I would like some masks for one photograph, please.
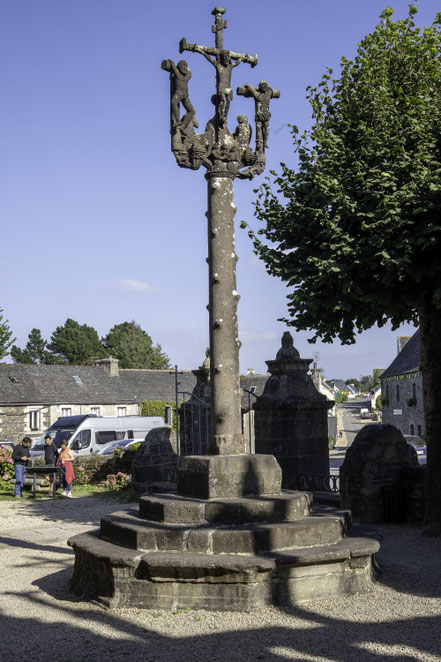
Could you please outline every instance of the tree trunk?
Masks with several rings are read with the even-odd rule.
[[[427,474],[425,520],[424,530],[427,535],[440,535],[441,531],[441,310],[437,310],[433,305],[431,296],[427,296],[420,311],[421,367],[423,379],[424,406],[427,453]]]

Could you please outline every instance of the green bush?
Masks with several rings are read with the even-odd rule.
[[[15,481],[15,469],[14,464],[12,458],[12,451],[10,447],[6,446],[0,446],[0,485],[3,487],[7,487],[11,486],[13,481]]]
[[[141,407],[141,416],[162,416],[165,420],[166,409],[170,407],[172,410],[172,429],[176,431],[176,402],[166,401],[155,401],[143,400]],[[178,407],[179,409],[182,403],[178,403]]]
[[[105,488],[114,491],[121,490],[127,488],[131,483],[131,476],[122,472],[118,472],[117,474],[109,474],[104,482]]]

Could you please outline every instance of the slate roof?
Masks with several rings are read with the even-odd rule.
[[[174,375],[166,371],[120,370],[118,377],[111,377],[103,366],[78,366],[8,364],[0,366],[0,405],[25,404],[37,405],[58,404],[125,404],[140,402],[145,399],[164,400],[175,400],[175,388]],[[179,378],[181,390],[192,390],[196,382],[194,375],[189,371],[185,371]]]
[[[41,405],[64,404],[122,404],[139,403],[146,399],[155,401],[160,400],[175,401],[175,374],[169,370],[135,370],[119,369],[119,376],[111,377],[103,366],[92,366],[7,364],[0,366],[0,405]],[[268,376],[255,374],[241,377],[241,387],[250,390],[254,385],[256,394],[261,396]],[[191,393],[196,385],[196,378],[191,371],[180,371],[178,378],[180,392]],[[248,409],[248,393],[243,393],[242,406]]]
[[[329,383],[331,386],[336,388],[340,391],[344,391],[350,393],[355,393],[354,389],[343,381],[344,380],[340,380],[336,379],[338,380],[331,380]]]
[[[385,371],[380,377],[381,380],[387,377],[394,376],[410,372],[418,371],[420,369],[421,355],[420,334],[418,329]]]

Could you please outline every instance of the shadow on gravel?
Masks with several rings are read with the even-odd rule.
[[[259,626],[259,613],[256,613],[256,627],[251,630],[238,628],[228,632],[206,632],[207,623],[214,623],[212,614],[205,621],[205,614],[199,611],[196,617],[192,612],[175,614],[178,623],[172,622],[183,633],[190,628],[192,635],[171,634],[154,632],[149,625],[150,617],[155,630],[160,629],[151,611],[139,624],[135,610],[123,618],[116,612],[100,612],[82,603],[75,605],[45,600],[32,592],[25,596],[18,594],[27,600],[32,614],[39,607],[45,617],[43,621],[25,616],[21,618],[3,617],[3,629],[7,632],[5,658],[10,661],[44,659],[49,651],[57,651],[62,659],[89,662],[104,660],[111,662],[127,658],[137,662],[218,662],[222,661],[245,662],[260,660],[267,662],[281,662],[294,659],[345,662],[390,662],[438,659],[440,652],[438,640],[433,634],[440,631],[441,616],[427,616],[409,619],[377,621],[374,614],[371,622],[349,622],[300,608],[289,610],[284,614],[285,626]],[[58,583],[66,578],[63,572],[52,576]],[[240,614],[231,622],[240,624]],[[155,618],[160,619],[163,615],[158,611]],[[91,627],[100,633],[92,632]]]
[[[32,542],[13,537],[13,531],[10,537],[0,537],[0,547],[18,547],[24,549],[39,550],[46,551],[50,550],[50,551],[68,554],[74,553],[69,549],[62,547],[58,547],[54,546],[53,542],[48,542],[47,544],[37,543]]]
[[[78,497],[71,499],[59,497],[55,499],[20,500],[19,505],[15,503],[17,515],[30,516],[35,516],[49,523],[62,520],[64,523],[89,524],[95,528],[99,523],[99,518],[96,514],[98,510],[101,515],[105,515],[115,511],[127,509],[135,505],[132,503],[122,503],[117,498],[101,495],[92,495],[94,496]]]

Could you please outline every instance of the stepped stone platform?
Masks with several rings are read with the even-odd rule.
[[[171,609],[184,608],[249,611],[268,605],[290,605],[312,600],[371,591],[378,569],[374,560],[382,534],[373,527],[352,525],[350,511],[314,505],[310,493],[276,490],[273,486],[280,482],[277,475],[273,483],[254,481],[253,489],[271,494],[248,495],[206,499],[193,496],[158,493],[140,497],[139,507],[117,512],[102,518],[100,531],[73,536],[69,541],[75,552],[75,568],[69,587],[76,595],[97,601],[108,608],[130,607]],[[272,465],[267,459],[261,466]],[[207,481],[201,491],[207,492]]]

